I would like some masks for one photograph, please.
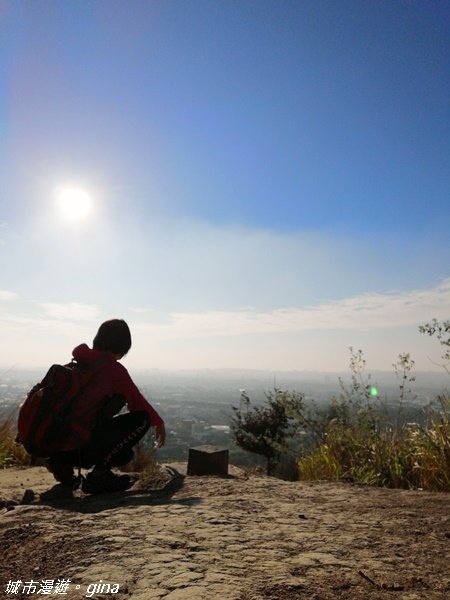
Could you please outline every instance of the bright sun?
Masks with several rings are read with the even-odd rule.
[[[57,202],[63,216],[70,220],[80,220],[86,218],[92,213],[93,207],[92,199],[89,193],[81,188],[72,187],[68,187],[57,188],[56,195]]]

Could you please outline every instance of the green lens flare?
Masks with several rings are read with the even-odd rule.
[[[371,396],[378,396],[378,390],[375,386],[371,386],[370,391]]]

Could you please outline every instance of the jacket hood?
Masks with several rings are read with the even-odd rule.
[[[101,359],[108,359],[112,362],[115,362],[116,360],[112,353],[108,352],[101,351],[89,348],[87,344],[83,343],[75,348],[72,353],[73,358],[78,362],[91,364]]]

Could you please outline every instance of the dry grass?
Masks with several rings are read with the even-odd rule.
[[[144,438],[133,448],[134,457],[128,464],[121,468],[122,471],[136,473],[150,473],[158,469],[156,458],[156,452],[153,446],[148,443]]]
[[[22,445],[16,443],[15,440],[17,433],[15,421],[11,416],[0,422],[0,468],[19,466],[27,466],[31,464],[31,458]]]
[[[441,410],[433,414],[429,426],[423,427],[415,424],[396,429],[388,427],[372,428],[357,424],[330,423],[323,443],[310,454],[301,458],[299,462],[300,475],[301,479],[337,479],[344,478],[358,483],[410,489],[422,489],[432,491],[450,491],[450,398],[446,396],[441,398]]]

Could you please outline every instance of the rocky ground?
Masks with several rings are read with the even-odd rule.
[[[42,467],[0,471],[0,588],[5,598],[46,597],[152,600],[228,600],[355,599],[442,600],[450,598],[450,495],[373,488],[340,483],[316,482],[286,482],[271,478],[246,475],[234,468],[228,478],[188,477],[183,475],[183,465],[177,465],[177,471],[164,472],[147,483],[139,482],[128,492],[93,497],[77,491],[74,499],[41,501],[39,494],[53,485],[52,476]],[[27,488],[34,491],[27,493],[23,504],[19,504]]]

